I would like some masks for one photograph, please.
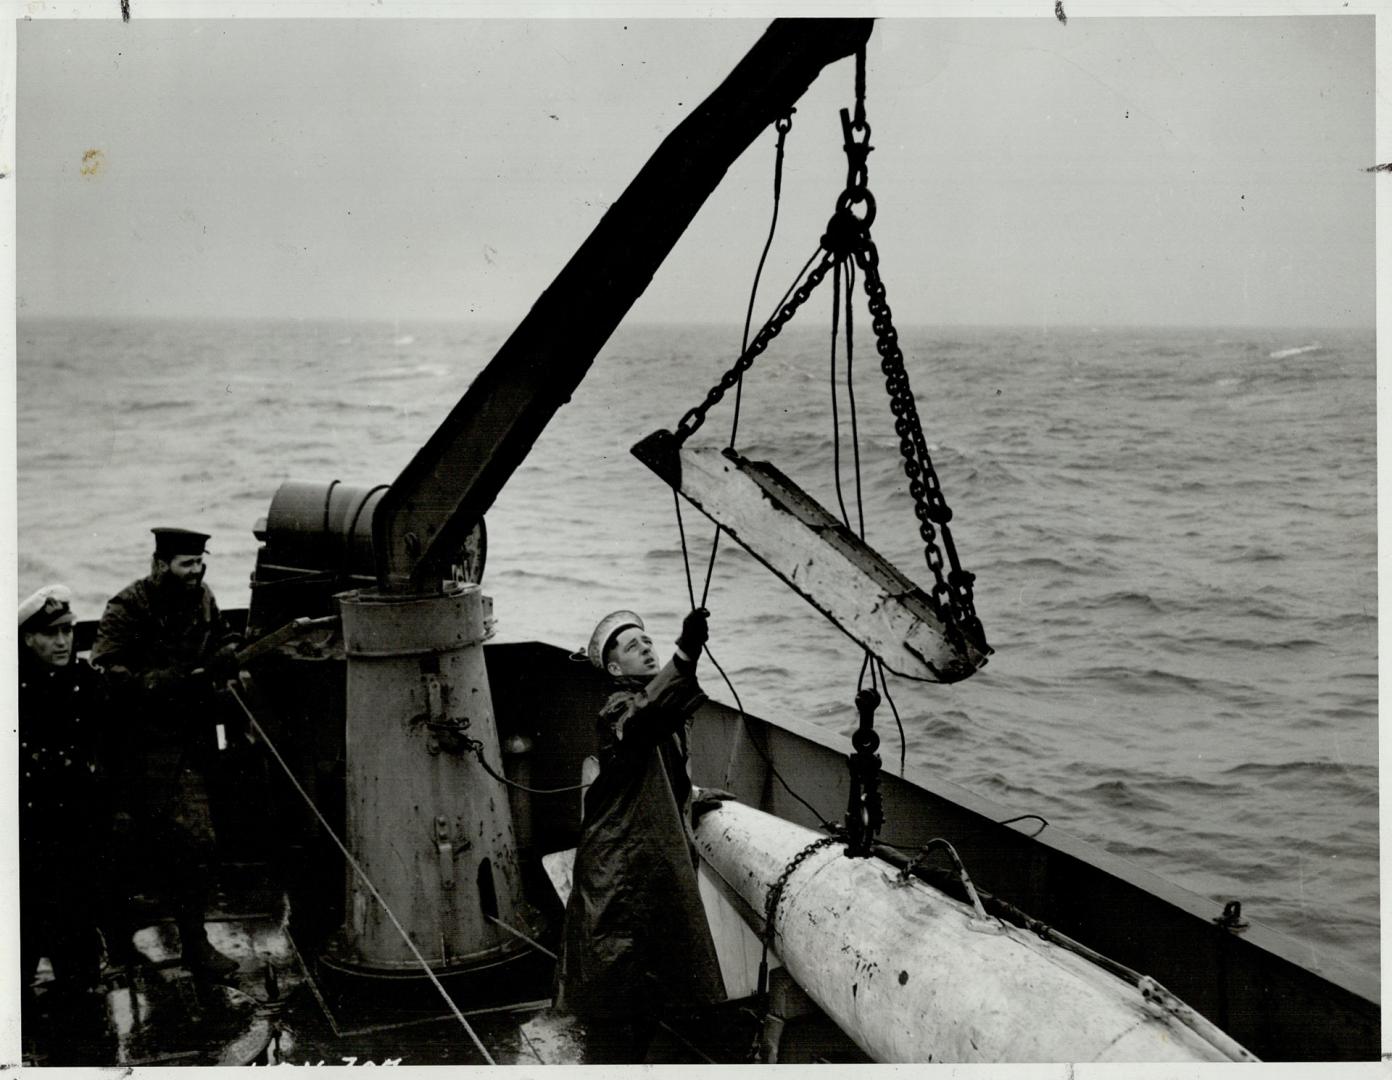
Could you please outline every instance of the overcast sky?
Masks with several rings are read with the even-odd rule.
[[[717,84],[762,32],[767,20],[134,20],[20,22],[16,144],[18,314],[489,319],[515,323],[662,139]],[[1072,19],[881,19],[869,44],[870,182],[880,209],[874,231],[896,320],[906,323],[1370,326],[1374,323],[1374,38],[1372,17],[1090,18],[1075,8]],[[774,148],[770,131],[741,158],[632,311],[633,320],[739,321],[767,224]],[[789,142],[779,239],[765,280],[781,288],[814,247],[845,175],[836,110],[852,101],[852,64],[831,67],[799,105]]]

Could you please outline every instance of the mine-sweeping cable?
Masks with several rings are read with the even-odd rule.
[[[775,151],[772,210],[769,228],[752,282],[743,328],[741,354],[748,350],[752,316],[763,271],[776,231],[779,215],[786,137],[791,127],[793,109],[776,123],[777,141]],[[707,644],[703,649],[734,698],[738,713],[737,724],[723,781],[728,786],[739,746],[742,741],[748,741],[760,755],[772,775],[794,799],[811,812],[816,820],[829,830],[836,828],[820,812],[790,786],[758,744],[748,737],[742,702],[731,680]],[[673,488],[674,505],[681,543],[688,595],[692,608],[705,607],[709,595],[722,528],[717,525],[712,541],[700,603],[696,599],[678,489]],[[820,246],[808,259],[775,307],[775,314],[782,309],[820,253]],[[743,379],[742,373],[737,385],[728,445],[734,447],[738,431],[742,401]]]
[[[229,683],[227,688],[245,715],[253,731],[265,745],[285,773],[294,789],[301,797],[343,855],[352,869],[381,907],[430,981],[449,1007],[454,1017],[463,1028],[487,1064],[492,1065],[496,1063],[474,1030],[422,955],[382,895],[338,836],[300,783],[235,686]]]
[[[794,799],[810,811],[823,828],[830,832],[837,828],[809,802],[796,792],[780,773],[768,755],[756,741],[751,738],[746,740],[759,754],[772,775]],[[674,487],[673,495],[690,601],[694,609],[696,603],[690,571],[690,559],[686,541],[680,501]],[[738,724],[744,729],[746,715],[740,698],[731,680],[710,649],[709,643],[703,647],[706,655],[721,676],[735,701],[738,712]],[[734,759],[734,747],[728,765],[725,780],[728,785]]]
[[[777,136],[774,171],[772,214],[768,233],[755,272],[747,306],[742,338],[741,355],[747,352],[753,311],[762,274],[775,235],[779,214],[786,137],[792,126],[792,115],[797,109],[790,108],[788,114],[774,123]],[[733,449],[738,429],[742,402],[743,378],[742,372],[736,384],[731,429],[728,446]],[[722,527],[717,525],[712,541],[701,605],[704,606],[709,593]],[[816,256],[815,252],[798,276],[799,281]],[[793,291],[791,287],[777,306],[781,308]]]

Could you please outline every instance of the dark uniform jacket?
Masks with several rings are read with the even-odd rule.
[[[59,669],[34,659],[27,648],[20,647],[18,699],[20,830],[23,845],[28,851],[54,849],[69,853],[95,847],[97,834],[109,824],[100,760],[107,719],[105,694],[101,678],[80,658]]]
[[[22,978],[27,984],[41,955],[49,956],[55,979],[95,986],[100,964],[100,940],[97,929],[108,894],[105,852],[110,839],[111,811],[101,763],[102,748],[109,718],[102,678],[79,658],[60,668],[40,662],[21,644],[18,693],[21,952]]]
[[[558,1007],[583,1017],[635,1019],[657,1015],[665,1008],[699,1005],[724,1000],[724,989],[697,882],[697,856],[689,825],[691,784],[687,772],[687,733],[693,711],[705,699],[693,675],[671,665],[643,689],[643,680],[622,680],[599,719],[601,772],[585,794],[582,830],[565,917],[563,948],[558,970]]]
[[[129,585],[106,604],[91,654],[92,662],[106,672],[114,702],[123,713],[127,749],[133,766],[145,781],[166,785],[201,752],[209,752],[213,747],[211,726],[198,720],[206,719],[211,689],[208,679],[193,676],[194,669],[204,666],[222,645],[236,641],[206,584],[195,591],[175,591],[147,577]]]

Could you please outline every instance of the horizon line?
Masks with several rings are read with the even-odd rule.
[[[400,316],[324,315],[219,315],[164,313],[155,314],[103,313],[74,314],[54,313],[17,313],[16,327],[25,322],[48,322],[271,323],[387,325],[403,326],[410,323],[459,326],[472,323],[491,326],[514,327],[519,324],[511,319],[473,315],[461,316],[423,315]],[[1011,330],[1079,330],[1091,332],[1114,330],[1315,330],[1377,332],[1378,323],[1158,322],[994,322],[903,320],[903,325],[921,328]],[[626,319],[615,328],[615,333],[627,327],[661,328],[666,327],[726,327],[743,324],[742,318],[727,319]]]

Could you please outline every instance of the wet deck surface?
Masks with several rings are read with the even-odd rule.
[[[133,938],[141,960],[128,968],[106,968],[101,989],[73,1000],[60,997],[41,971],[33,1007],[24,1015],[24,1062],[39,1065],[123,1065],[378,1064],[486,1064],[485,1058],[437,990],[425,979],[343,979],[299,954],[283,894],[264,876],[222,891],[205,927],[215,948],[238,962],[238,971],[218,984],[199,983],[181,965],[177,930],[164,920],[142,928]],[[695,1014],[671,1017],[634,1053],[626,1033],[595,1029],[550,1007],[551,958],[537,952],[524,958],[505,979],[446,978],[443,982],[492,1060],[499,1065],[614,1063],[700,1064],[748,1062],[761,1020],[749,1002],[733,1002]],[[800,1048],[790,1042],[783,1060],[838,1060],[814,1031]]]

